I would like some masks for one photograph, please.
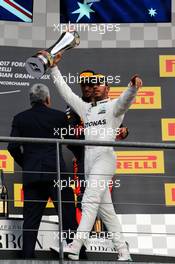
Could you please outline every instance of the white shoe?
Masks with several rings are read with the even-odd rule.
[[[132,261],[132,259],[129,252],[129,246],[127,242],[126,241],[126,246],[122,247],[118,249],[118,261]]]
[[[59,247],[53,247],[55,246],[51,247],[50,246],[50,250],[55,252],[59,254],[60,252]],[[63,242],[63,250],[64,252],[64,247],[68,246],[67,245],[67,244],[66,240],[63,240],[62,244]]]
[[[65,247],[64,248],[64,255],[66,255],[69,259],[74,260],[79,260],[79,257],[81,246],[78,242],[77,244],[75,241],[69,244]]]

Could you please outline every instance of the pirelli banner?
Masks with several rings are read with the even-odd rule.
[[[99,73],[105,74],[108,78],[108,82],[111,88],[109,94],[111,98],[117,98],[124,90],[133,74],[138,73],[143,80],[143,87],[139,92],[132,106],[126,115],[123,123],[129,128],[129,135],[126,141],[149,142],[175,142],[175,82],[173,77],[175,77],[175,50],[170,48],[154,49],[150,48],[122,49],[82,49],[76,48],[65,53],[60,64],[61,71],[74,92],[80,95],[81,93],[78,83],[78,75],[82,70],[91,69]],[[158,150],[152,149],[119,148],[115,150],[116,156],[116,175],[114,179],[115,184],[112,194],[116,209],[119,214],[140,214],[144,213],[148,214],[155,213],[159,214],[168,213],[174,213],[175,201],[175,150],[170,150],[166,151],[162,149]],[[14,115],[30,107],[28,97],[29,88],[33,83],[39,82],[27,74],[25,67],[25,60],[39,49],[30,48],[0,47],[0,136],[9,136],[11,124]],[[9,198],[17,202],[10,202],[10,213],[21,214],[23,203],[22,177],[21,168],[16,165],[7,151],[5,144],[0,143],[0,166],[5,172],[5,179],[8,186],[9,194]],[[66,105],[58,95],[50,78],[49,71],[38,81],[42,82],[49,86],[51,93],[53,107],[65,111]],[[72,170],[72,153],[64,147],[64,154],[67,165],[68,175]],[[48,203],[46,211],[48,213],[52,212],[53,203]]]

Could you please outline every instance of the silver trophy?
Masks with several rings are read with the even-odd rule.
[[[75,31],[71,31],[73,32],[64,32],[60,37],[57,42],[52,45],[49,49],[40,51],[35,55],[27,59],[25,66],[28,73],[32,76],[36,78],[41,78],[50,66],[52,66],[54,59],[59,52],[63,53],[64,51],[75,47],[79,45],[80,43],[80,39],[79,34]]]

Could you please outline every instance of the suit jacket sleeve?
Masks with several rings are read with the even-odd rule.
[[[13,158],[14,158],[15,162],[22,167],[23,165],[23,159],[22,144],[18,142],[10,142],[8,145],[8,150]],[[15,116],[12,123],[12,128],[10,136],[13,137],[19,137],[21,136],[19,127],[17,118]]]

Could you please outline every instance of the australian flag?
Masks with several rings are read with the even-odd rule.
[[[171,0],[60,0],[61,23],[69,23],[67,22],[76,23],[152,23],[167,22],[171,22]]]
[[[33,0],[0,0],[0,20],[16,21],[23,22],[32,22],[33,16]]]

